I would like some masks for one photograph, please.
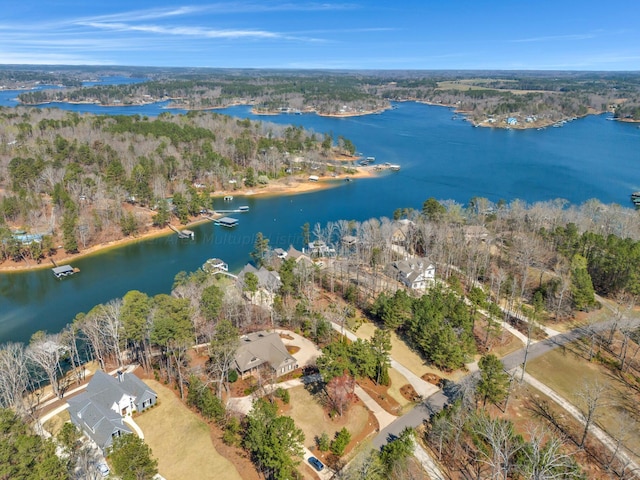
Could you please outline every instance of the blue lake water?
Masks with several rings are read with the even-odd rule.
[[[208,258],[219,257],[227,261],[235,271],[248,261],[257,232],[262,232],[274,247],[301,246],[301,225],[340,219],[364,220],[371,217],[390,216],[397,207],[420,208],[425,198],[452,199],[465,204],[473,196],[510,200],[517,198],[530,202],[562,198],[578,204],[591,198],[630,206],[629,193],[640,188],[640,131],[636,125],[607,121],[604,116],[591,116],[568,123],[564,127],[525,131],[473,128],[467,122],[453,119],[450,109],[407,102],[378,115],[344,118],[334,118],[305,115],[253,116],[245,105],[215,112],[276,123],[300,125],[319,133],[330,132],[350,139],[364,156],[375,156],[378,163],[390,162],[402,165],[400,172],[388,172],[376,178],[342,182],[334,189],[298,195],[266,198],[235,198],[231,206],[250,205],[250,212],[236,215],[240,220],[238,227],[230,230],[208,223],[194,228],[196,240],[180,240],[174,235],[135,244],[74,261],[72,265],[82,269],[79,275],[59,281],[48,270],[0,275],[0,341],[26,341],[35,330],[58,331],[77,314],[134,289],[153,294],[169,291],[176,272],[196,270]],[[154,116],[166,111],[181,112],[167,108],[166,102],[150,105],[126,107],[56,104],[59,109],[100,114],[136,114]],[[0,92],[0,106],[6,92]]]

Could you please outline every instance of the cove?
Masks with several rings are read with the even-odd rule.
[[[473,128],[466,121],[454,120],[449,108],[406,102],[380,114],[360,117],[335,118],[304,115],[253,116],[247,106],[232,107],[215,112],[274,123],[299,125],[320,133],[329,132],[349,138],[364,156],[375,156],[378,163],[397,163],[403,168],[398,172],[390,172],[375,178],[345,182],[333,189],[298,195],[263,198],[234,198],[233,206],[250,205],[250,212],[237,215],[241,224],[230,230],[208,223],[195,227],[195,240],[180,240],[174,235],[139,242],[71,262],[82,271],[78,275],[58,281],[49,270],[0,275],[0,341],[27,341],[36,330],[58,331],[78,314],[136,288],[150,295],[169,292],[176,272],[196,270],[209,257],[222,257],[237,272],[248,260],[257,232],[262,232],[274,247],[302,246],[301,225],[341,219],[365,220],[372,217],[391,216],[396,208],[411,207],[419,209],[426,198],[452,199],[464,204],[473,196],[510,200],[517,198],[530,202],[563,198],[577,204],[593,198],[630,206],[629,193],[640,188],[640,171],[637,167],[640,149],[640,131],[635,125],[609,121],[603,116],[591,116],[568,123],[564,127],[525,131]],[[162,103],[132,107],[108,107],[62,104],[49,105],[67,110],[100,114],[136,114],[154,116],[171,109]],[[222,208],[222,200],[215,200],[214,207]]]

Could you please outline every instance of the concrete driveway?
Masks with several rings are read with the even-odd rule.
[[[320,349],[311,341],[292,331],[280,329],[276,329],[277,333],[291,337],[293,339],[286,338],[282,338],[283,343],[287,346],[292,346],[299,347],[299,351],[292,355],[297,361],[299,367],[303,367],[309,365],[315,365],[315,361],[322,353]]]

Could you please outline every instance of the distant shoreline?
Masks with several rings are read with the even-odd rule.
[[[194,107],[179,103],[180,98],[168,98],[160,100],[146,101],[130,104],[104,104],[96,100],[75,101],[55,100],[43,102],[29,103],[18,100],[19,106],[32,107],[46,106],[55,103],[66,103],[72,105],[93,105],[106,108],[129,107],[142,107],[163,102],[170,102],[167,109],[180,109],[188,111],[209,111],[220,110],[237,106],[246,106],[251,107],[251,113],[257,116],[268,116],[314,114],[321,117],[338,118],[346,118],[380,114],[393,108],[392,104],[378,109],[363,111],[349,111],[334,113],[322,113],[312,109],[284,111],[272,110],[260,110],[251,103],[234,102],[227,105],[209,106],[202,106]],[[506,124],[506,120],[497,120],[491,123],[488,118],[479,122],[475,121],[469,117],[470,113],[458,110],[456,105],[413,99],[395,100],[396,103],[413,102],[452,109],[454,114],[458,115],[475,127],[521,130],[537,129],[551,127],[557,123],[570,121],[573,117],[564,117],[554,121],[546,119],[527,123],[519,121],[515,124],[511,125]],[[640,123],[640,120],[624,118],[614,118],[614,120],[626,123]],[[608,112],[600,112],[592,111],[582,115],[577,115],[576,118],[583,118],[592,115],[599,115]]]

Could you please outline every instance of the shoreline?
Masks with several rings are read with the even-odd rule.
[[[312,182],[301,177],[297,177],[283,181],[276,181],[263,187],[231,189],[215,191],[210,198],[221,198],[228,194],[240,197],[266,197],[296,195],[331,189],[342,185],[346,178],[359,179],[375,178],[378,172],[370,168],[357,167],[354,174],[340,174],[335,177],[327,176],[323,177],[317,182]],[[51,260],[53,259],[58,265],[67,264],[75,260],[99,254],[114,249],[123,247],[135,243],[176,234],[168,225],[162,228],[151,227],[135,236],[125,237],[93,245],[75,254],[69,254],[63,253],[59,258],[57,255],[46,257],[39,263],[33,263],[29,264],[6,261],[0,264],[0,274],[8,274],[49,269],[53,267]],[[212,221],[208,218],[195,217],[185,225],[169,223],[179,229],[189,228]]]
[[[390,105],[377,109],[364,111],[354,112],[330,113],[321,113],[312,109],[290,112],[270,111],[269,110],[261,111],[252,106],[251,113],[258,116],[296,115],[313,114],[321,117],[338,118],[344,118],[371,115],[384,113],[383,112],[394,108]],[[250,103],[245,105],[251,105]]]
[[[545,129],[559,123],[572,121],[574,117],[578,119],[593,115],[600,115],[612,112],[604,112],[590,111],[585,114],[572,117],[564,117],[559,120],[553,121],[549,120],[530,122],[532,123],[519,122],[514,125],[509,125],[502,121],[489,122],[488,118],[480,122],[476,122],[469,117],[470,111],[459,110],[456,105],[433,102],[424,100],[409,99],[407,100],[398,100],[398,102],[410,101],[422,104],[453,109],[453,113],[463,118],[460,119],[467,122],[473,127],[491,128],[507,130],[520,130]],[[629,122],[640,123],[640,120],[628,120]],[[506,118],[514,114],[505,114]],[[624,121],[621,119],[615,119],[613,120]]]
[[[201,106],[193,107],[180,103],[178,98],[167,98],[161,100],[147,101],[131,104],[103,104],[98,101],[59,101],[55,100],[35,103],[25,103],[18,100],[18,105],[26,107],[42,107],[56,103],[66,103],[74,105],[93,105],[106,108],[129,107],[141,107],[166,102],[170,103],[164,109],[179,109],[189,111],[212,111],[239,106],[251,106],[251,113],[257,116],[297,115],[314,114],[320,117],[337,118],[346,118],[380,114],[395,107],[390,104],[378,109],[356,112],[330,113],[321,113],[313,109],[301,110],[296,110],[292,112],[270,111],[257,110],[253,103],[234,102],[227,105],[217,106]],[[467,116],[471,113],[459,110],[454,105],[415,99],[407,99],[405,100],[392,100],[396,102],[414,102],[427,105],[453,109],[454,114],[459,115],[473,127],[494,128],[498,129],[513,130],[545,129],[557,123],[569,121],[574,117],[564,117],[556,121],[547,120],[529,123],[519,122],[514,125],[508,125],[502,121],[491,123],[486,119],[480,122],[476,122]],[[640,119],[614,118],[613,120],[625,123],[640,123]],[[597,112],[593,111],[575,117],[582,118],[592,115],[599,115],[612,112]]]

